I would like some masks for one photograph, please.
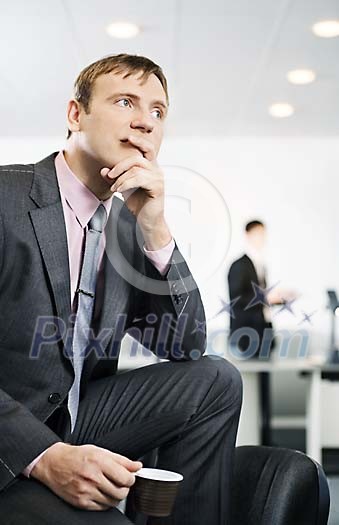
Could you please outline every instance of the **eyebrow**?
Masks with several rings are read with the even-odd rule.
[[[120,93],[116,93],[110,96],[109,99],[123,96],[128,97],[132,99],[140,101],[140,97],[138,95],[130,93],[122,92],[118,92]],[[161,100],[153,100],[152,102],[151,100],[151,105],[157,105],[162,106],[166,113],[168,112],[168,105],[166,104]]]

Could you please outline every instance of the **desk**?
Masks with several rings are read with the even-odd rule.
[[[309,383],[306,407],[306,451],[308,455],[320,463],[322,459],[321,448],[321,387],[323,379],[328,379],[333,375],[337,379],[339,372],[339,365],[329,365],[324,360],[317,357],[304,359],[288,359],[272,357],[270,361],[264,361],[238,360],[230,359],[228,355],[227,357],[239,370],[243,376],[248,376],[253,393],[253,382],[259,372],[281,372],[290,370],[293,371],[306,372],[309,377]],[[249,419],[253,422],[255,418],[259,418],[261,414],[255,413],[254,403],[258,404],[257,400],[253,398],[252,409],[254,408],[254,419],[252,414],[248,414]],[[245,385],[244,394],[244,399],[247,393]],[[246,419],[242,423],[248,427]]]

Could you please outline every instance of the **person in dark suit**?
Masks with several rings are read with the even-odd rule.
[[[247,353],[251,357],[258,357],[260,353],[266,358],[269,354],[269,350],[273,349],[274,343],[273,330],[269,305],[276,301],[273,289],[265,298],[264,293],[267,288],[266,265],[264,254],[266,239],[266,227],[260,220],[254,220],[245,225],[246,245],[246,253],[231,264],[228,275],[228,280],[230,300],[235,302],[232,307],[234,315],[230,318],[230,328],[231,342],[237,344],[240,350]]]
[[[246,253],[241,257],[232,263],[228,273],[229,292],[233,313],[230,318],[230,332],[229,343],[250,358],[268,358],[275,345],[273,329],[271,320],[270,305],[278,301],[275,292],[267,293],[266,266],[264,251],[266,240],[266,229],[264,223],[259,220],[254,220],[245,225],[246,245]],[[260,382],[260,395],[262,415],[262,425],[261,438],[262,444],[267,445],[271,444],[271,434],[270,421],[271,415],[269,373],[261,372],[259,376]]]
[[[68,135],[65,148],[34,164],[0,166],[0,522],[8,524],[122,524],[130,522],[115,507],[126,497],[142,464],[139,460],[149,451],[158,449],[158,467],[181,472],[184,477],[171,518],[149,519],[148,523],[197,525],[207,518],[215,525],[224,525],[228,519],[232,459],[241,404],[241,379],[238,371],[224,359],[212,359],[203,355],[206,345],[205,331],[197,328],[205,324],[205,315],[198,288],[164,218],[164,191],[163,174],[157,163],[168,106],[167,82],[161,68],[145,57],[122,54],[106,57],[86,67],[76,80],[74,94],[67,107]],[[121,341],[126,333],[167,361],[116,375]]]

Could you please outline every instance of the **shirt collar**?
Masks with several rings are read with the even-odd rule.
[[[254,264],[262,266],[265,264],[265,251],[260,251],[256,250],[251,246],[248,244],[246,248],[245,254],[251,259]]]
[[[105,206],[108,218],[111,208],[113,195],[107,199],[103,201],[97,198],[92,191],[88,189],[72,171],[69,167],[64,156],[63,151],[60,151],[55,159],[56,172],[59,186],[61,193],[65,198],[68,204],[73,211],[82,228],[85,228],[101,202]]]

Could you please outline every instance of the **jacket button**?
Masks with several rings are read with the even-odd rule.
[[[61,395],[58,393],[51,393],[48,397],[48,401],[53,404],[55,404],[59,403],[61,399]]]

